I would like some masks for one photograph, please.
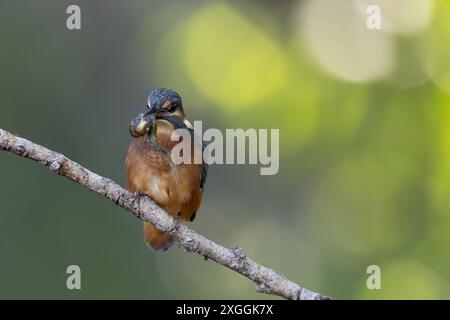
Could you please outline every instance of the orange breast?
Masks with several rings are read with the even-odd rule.
[[[202,171],[202,164],[193,164],[193,158],[194,152],[191,152],[192,158],[192,164],[182,164],[172,167],[168,158],[173,147],[176,145],[177,141],[171,141],[171,137],[173,129],[163,120],[158,120],[157,127],[157,142],[167,153],[162,152],[151,147],[147,140],[147,136],[134,139],[130,145],[125,165],[128,182],[128,189],[133,192],[137,191],[145,193],[170,214],[175,215],[180,214],[183,220],[186,221],[195,213],[200,205],[202,194],[200,187],[200,182]],[[201,153],[201,147],[193,144],[193,148],[200,148]]]

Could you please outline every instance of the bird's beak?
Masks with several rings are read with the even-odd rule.
[[[193,130],[194,128],[192,124],[186,119],[183,120],[184,123],[188,128]]]

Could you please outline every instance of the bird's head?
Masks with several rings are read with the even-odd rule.
[[[181,120],[185,120],[185,115],[183,109],[182,102],[181,98],[179,94],[173,90],[164,88],[159,88],[153,90],[148,97],[147,106],[150,112],[156,115],[159,114],[169,113],[180,118]]]
[[[156,132],[156,119],[162,119],[174,123],[181,121],[188,128],[193,129],[192,124],[187,120],[183,110],[182,101],[180,95],[173,90],[164,88],[159,88],[153,90],[148,97],[147,105],[148,111],[140,114],[135,118],[132,121],[129,128],[130,134],[134,137],[141,137],[147,134]],[[180,118],[176,122],[174,118]]]

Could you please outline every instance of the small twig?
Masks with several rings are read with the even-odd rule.
[[[84,186],[90,190],[99,194],[109,199],[118,205],[126,209],[142,220],[153,223],[159,229],[173,236],[186,251],[198,253],[206,259],[210,259],[245,276],[254,282],[258,291],[278,295],[287,299],[297,300],[317,300],[328,299],[327,296],[311,291],[289,280],[278,272],[260,265],[248,258],[243,250],[238,247],[231,249],[221,246],[179,223],[148,197],[140,194],[130,193],[115,182],[90,171],[79,164],[58,153],[1,129],[0,130],[0,149],[35,161],[47,167],[53,172],[65,177]]]

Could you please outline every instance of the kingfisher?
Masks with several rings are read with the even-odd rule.
[[[194,138],[193,126],[188,120],[185,115],[180,95],[172,89],[160,88],[152,91],[149,95],[147,101],[147,111],[140,114],[130,122],[129,131],[133,139],[129,147],[125,163],[125,167],[129,191],[141,193],[147,195],[168,213],[183,222],[193,221],[201,203],[208,167],[203,158],[199,161],[194,161],[194,156],[198,151],[202,155],[205,146]],[[144,222],[144,240],[150,249],[165,252],[173,243],[173,238],[148,222]],[[171,154],[172,150],[182,138],[176,129],[186,129],[191,139],[191,161],[187,163],[175,164],[172,160]]]

